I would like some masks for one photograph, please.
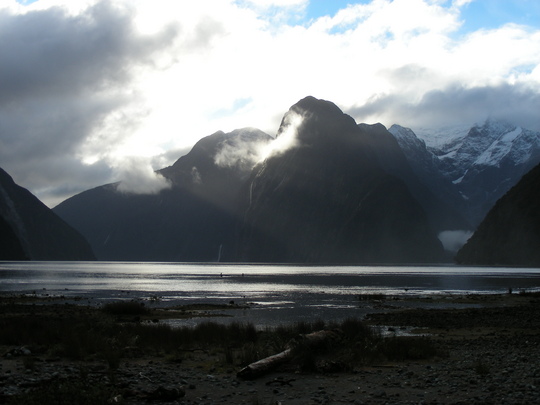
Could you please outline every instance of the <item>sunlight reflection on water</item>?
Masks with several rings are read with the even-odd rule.
[[[191,303],[224,303],[251,304],[252,309],[230,313],[237,320],[244,320],[256,323],[321,318],[340,318],[374,310],[373,308],[363,308],[358,299],[362,294],[382,294],[386,296],[415,296],[436,294],[497,293],[506,292],[510,287],[514,290],[540,290],[540,269],[443,266],[310,266],[264,265],[153,263],[95,262],[0,262],[0,292],[23,293],[37,292],[68,297],[83,297],[91,303],[114,299],[154,299],[164,306]]]

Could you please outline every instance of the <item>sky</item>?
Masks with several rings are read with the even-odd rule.
[[[257,127],[274,137],[284,113],[296,102],[307,95],[332,101],[358,122],[406,125],[414,130],[480,124],[488,118],[501,118],[534,130],[540,130],[540,1],[534,0],[204,0],[190,1],[168,0],[0,0],[0,166],[50,207],[75,194],[100,185],[127,178],[139,185],[138,192],[154,192],[166,186],[152,171],[170,165],[192,147],[196,141],[221,129],[226,132],[245,127]]]

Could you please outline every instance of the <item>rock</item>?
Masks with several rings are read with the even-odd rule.
[[[4,354],[5,355],[3,356],[8,358],[14,356],[28,356],[32,354],[30,350],[24,346],[22,347],[15,348],[11,350]]]

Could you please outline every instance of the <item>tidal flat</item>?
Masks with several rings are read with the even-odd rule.
[[[147,404],[295,404],[512,404],[537,403],[540,392],[540,293],[521,292],[512,294],[474,294],[395,298],[382,295],[359,297],[359,305],[374,307],[373,313],[334,322],[322,319],[264,328],[234,320],[234,310],[249,311],[249,304],[204,304],[161,307],[158,302],[132,301],[115,301],[97,306],[69,302],[60,296],[3,294],[0,298],[0,404]],[[248,379],[239,377],[238,372],[251,363],[283,351],[292,347],[292,356],[262,374]],[[227,324],[199,321],[196,326],[172,327],[170,319],[213,318],[220,315],[233,318]],[[301,337],[320,330],[334,331],[331,338],[314,345]]]

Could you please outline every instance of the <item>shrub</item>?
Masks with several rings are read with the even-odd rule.
[[[144,303],[131,300],[133,301],[120,301],[108,303],[103,306],[103,311],[108,314],[113,315],[124,315],[137,316],[149,314],[149,310],[144,306]]]

